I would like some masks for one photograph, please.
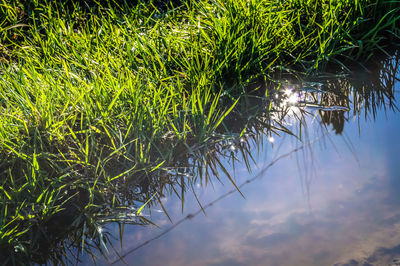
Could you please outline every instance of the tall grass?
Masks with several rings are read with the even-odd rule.
[[[18,249],[28,255],[37,248],[36,236],[32,236],[33,229],[46,225],[57,215],[80,203],[88,214],[93,213],[107,195],[114,195],[109,208],[117,208],[121,203],[116,193],[131,183],[147,185],[154,171],[180,162],[187,154],[213,140],[213,133],[234,130],[229,127],[227,117],[236,106],[240,96],[260,86],[252,86],[255,80],[266,80],[283,71],[294,73],[313,74],[333,64],[345,70],[349,62],[362,64],[377,53],[390,54],[390,46],[400,39],[400,1],[344,0],[336,1],[304,0],[277,1],[267,0],[189,1],[166,4],[154,1],[129,4],[123,1],[77,3],[70,1],[13,1],[0,1],[0,141],[0,200],[2,208],[0,219],[0,247],[13,255]],[[152,193],[144,190],[146,197],[140,200],[145,203]],[[81,217],[77,225],[86,220]],[[245,132],[246,124],[239,131]]]

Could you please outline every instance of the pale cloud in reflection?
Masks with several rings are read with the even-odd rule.
[[[139,265],[331,265],[335,263],[346,263],[353,259],[362,262],[370,262],[374,265],[386,265],[391,256],[380,254],[386,250],[392,250],[400,244],[400,211],[398,207],[388,204],[399,196],[391,189],[394,173],[389,170],[389,154],[379,150],[379,146],[363,146],[361,142],[356,145],[360,160],[359,165],[350,152],[343,152],[347,147],[343,144],[339,147],[342,152],[336,153],[332,147],[330,151],[315,149],[314,156],[318,161],[313,178],[301,180],[295,157],[279,162],[267,172],[266,176],[241,190],[246,196],[246,201],[237,193],[215,204],[207,212],[207,216],[201,215],[184,223],[169,234],[140,250],[128,258]],[[232,186],[228,183],[223,186],[208,187],[200,196],[203,203],[214,199],[225,191],[230,190]],[[180,203],[169,199],[170,206],[174,205],[172,217],[181,217]],[[199,208],[197,203],[187,204],[184,215]],[[139,243],[139,234],[131,234],[126,239],[131,243]],[[162,230],[151,230],[146,234],[141,231],[147,238]],[[243,171],[239,169],[237,176],[239,180],[244,180]]]

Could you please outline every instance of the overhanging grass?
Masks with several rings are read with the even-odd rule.
[[[305,0],[275,1],[268,0],[186,1],[181,5],[161,10],[157,2],[128,5],[121,2],[102,5],[91,3],[87,6],[65,1],[14,1],[0,1],[0,114],[0,171],[2,178],[0,190],[2,211],[1,219],[0,246],[32,245],[28,236],[30,227],[45,223],[61,210],[71,195],[64,191],[88,191],[88,206],[94,202],[94,194],[101,198],[102,190],[116,191],[116,182],[127,182],[150,173],[153,169],[174,163],[181,153],[189,152],[192,144],[201,145],[207,142],[234,105],[238,96],[248,90],[251,81],[270,77],[279,71],[299,72],[310,74],[325,69],[329,63],[345,68],[349,61],[363,63],[377,53],[389,53],[389,46],[400,39],[400,1],[345,0],[337,1]]]

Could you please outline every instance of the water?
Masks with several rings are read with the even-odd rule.
[[[295,155],[280,160],[259,179],[241,189],[246,199],[235,192],[206,210],[206,216],[202,213],[185,221],[167,234],[130,254],[124,259],[128,264],[141,265],[332,265],[336,263],[349,263],[353,261],[375,265],[386,265],[400,254],[400,197],[398,192],[400,188],[400,162],[398,158],[400,144],[396,139],[400,134],[400,115],[389,113],[386,117],[383,113],[379,115],[374,123],[368,122],[361,122],[362,134],[358,137],[358,124],[353,122],[346,130],[348,137],[355,148],[354,154],[341,136],[331,136],[334,145],[327,141],[325,147],[316,142],[312,149],[312,157],[300,163],[300,170]],[[162,228],[146,230],[126,229],[124,240],[124,250],[127,251],[160,233],[171,225],[167,219],[160,217],[156,222]],[[172,199],[167,208],[174,221],[198,210],[199,206],[194,198],[187,198],[183,216],[180,213],[181,205]],[[201,201],[204,205],[233,187],[228,183],[223,186],[219,184],[201,191]],[[237,173],[238,181],[253,177],[241,168]],[[314,160],[306,174],[302,163],[312,163],[307,160]],[[281,149],[291,149],[290,145]],[[273,157],[272,152],[267,158]]]
[[[380,104],[370,105],[368,115],[352,115],[356,105],[349,109],[343,102],[356,103],[358,95],[352,93],[346,100],[328,97],[319,84],[298,92],[295,85],[282,88],[282,95],[286,95],[283,106],[288,109],[282,122],[284,126],[302,136],[302,143],[287,134],[270,134],[259,136],[256,142],[250,141],[248,148],[255,160],[246,165],[240,152],[242,138],[226,142],[224,153],[229,157],[222,160],[222,164],[239,188],[241,193],[236,189],[223,170],[219,170],[220,181],[216,178],[210,178],[207,185],[199,179],[194,181],[192,189],[195,193],[186,192],[184,199],[168,193],[161,199],[170,221],[159,203],[143,210],[142,215],[159,226],[135,226],[125,225],[121,235],[121,227],[114,225],[105,226],[104,230],[116,238],[105,257],[96,259],[97,264],[134,265],[400,265],[400,185],[400,143],[397,139],[400,134],[400,115],[394,110],[384,111]],[[303,94],[311,92],[319,97],[329,98],[331,102],[323,106],[314,104]],[[92,264],[91,259],[87,256],[83,258],[84,264]],[[239,158],[232,166],[232,154]],[[323,120],[315,119],[319,113]],[[360,110],[365,111],[367,103]]]

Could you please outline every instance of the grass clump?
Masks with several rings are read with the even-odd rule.
[[[380,1],[364,0],[313,1],[229,0],[170,2],[166,3],[153,1],[130,4],[123,1],[96,2],[52,1],[12,1],[0,1],[0,148],[0,172],[3,177],[0,186],[1,215],[0,248],[10,254],[24,253],[29,258],[37,249],[39,236],[32,236],[32,230],[49,224],[57,213],[66,212],[67,206],[79,205],[89,216],[99,210],[101,199],[118,192],[125,184],[146,182],[146,178],[157,169],[175,164],[181,155],[192,151],[194,145],[200,146],[208,142],[216,129],[221,129],[225,118],[234,108],[239,96],[247,92],[254,81],[269,78],[282,71],[310,74],[326,69],[331,64],[347,69],[347,63],[363,63],[377,53],[389,54],[391,45],[400,39],[400,2],[395,0]],[[116,197],[111,202],[111,208],[117,208],[123,201]],[[83,198],[76,201],[78,193]]]

